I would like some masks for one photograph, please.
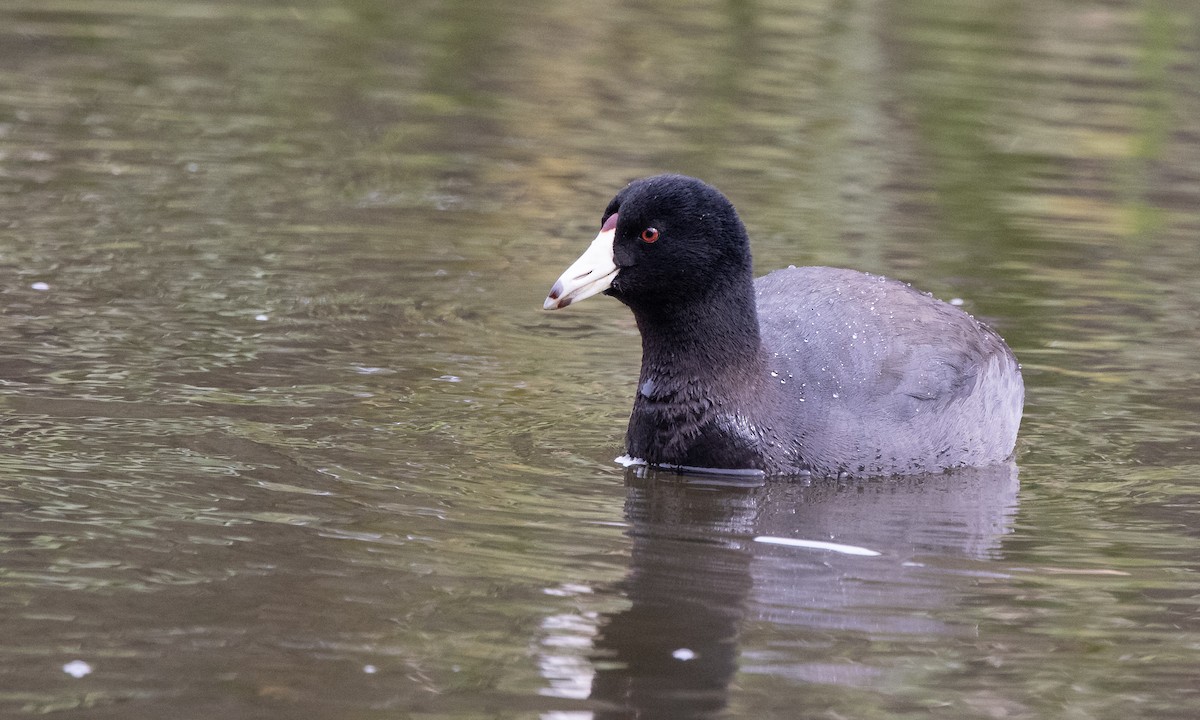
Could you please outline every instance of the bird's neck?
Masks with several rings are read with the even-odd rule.
[[[640,387],[644,387],[648,380],[658,392],[691,390],[688,394],[703,392],[715,383],[745,383],[747,379],[757,376],[765,361],[762,355],[753,285],[748,283],[686,303],[664,303],[633,309],[642,339],[642,363]]]
[[[752,286],[747,283],[746,293],[678,307],[658,305],[651,311],[634,311],[643,339],[642,363],[637,394],[626,437],[626,453],[654,464],[741,468],[760,467],[756,454],[750,451],[761,438],[752,437],[754,425],[748,414],[763,390],[762,381],[767,361],[761,347]]]

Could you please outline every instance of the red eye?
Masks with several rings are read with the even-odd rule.
[[[647,243],[652,243],[658,240],[660,233],[658,229],[650,227],[643,230],[640,235],[641,240]]]

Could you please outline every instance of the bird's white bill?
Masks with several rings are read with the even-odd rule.
[[[544,309],[549,310],[560,309],[574,302],[582,300],[599,293],[610,287],[618,269],[614,262],[613,247],[615,229],[610,229],[601,232],[582,255],[566,270],[554,284],[544,303]]]

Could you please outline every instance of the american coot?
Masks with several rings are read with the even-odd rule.
[[[960,310],[897,281],[856,271],[823,267],[790,267],[753,280],[747,233],[730,201],[718,190],[692,177],[661,175],[635,181],[621,190],[605,209],[598,238],[552,287],[543,307],[556,310],[603,291],[632,309],[642,338],[642,362],[636,398],[626,436],[627,460],[657,466],[719,470],[757,470],[772,474],[887,475],[932,472],[958,466],[983,466],[1004,462],[1013,453],[1025,392],[1017,360],[1003,340],[991,329]]]

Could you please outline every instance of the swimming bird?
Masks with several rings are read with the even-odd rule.
[[[642,340],[641,370],[625,441],[626,461],[677,470],[746,471],[776,475],[879,476],[936,472],[959,466],[985,466],[1005,462],[1013,453],[1023,408],[1024,386],[1017,359],[1002,338],[983,322],[900,281],[853,270],[828,267],[788,267],[754,280],[748,234],[732,203],[717,189],[695,178],[668,174],[636,180],[619,191],[602,214],[599,235],[554,284],[543,307],[558,310],[602,292],[632,309]]]

